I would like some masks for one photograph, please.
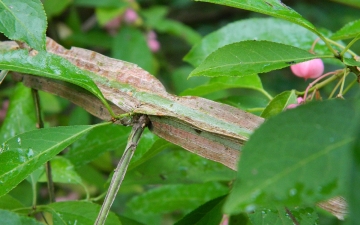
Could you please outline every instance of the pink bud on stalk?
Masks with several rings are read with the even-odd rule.
[[[291,104],[286,107],[286,109],[290,109],[295,108],[300,105],[300,104],[304,102],[304,99],[302,97],[298,97],[297,100],[297,104]]]
[[[296,76],[301,77],[307,79],[311,78],[313,79],[317,78],[322,75],[322,74],[324,70],[324,65],[322,61],[323,60],[316,58],[318,59],[315,59],[300,63],[293,65],[290,67],[292,71]]]
[[[158,52],[160,49],[160,44],[157,39],[157,36],[155,32],[151,30],[151,31],[148,32],[147,37],[147,42],[148,46],[152,52]]]

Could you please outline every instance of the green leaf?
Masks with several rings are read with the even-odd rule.
[[[206,36],[200,43],[196,44],[184,58],[184,60],[195,66],[198,66],[209,55],[216,50],[227,45],[246,40],[265,40],[294,46],[307,51],[311,49],[313,42],[317,39],[316,35],[304,28],[284,20],[273,18],[253,18],[251,19],[247,19],[231,23],[224,27]],[[316,45],[314,51],[318,54],[332,54],[321,40]]]
[[[49,53],[45,51],[40,51],[32,55],[29,51],[24,49],[14,50],[4,49],[4,46],[0,46],[0,69],[3,69],[45,77],[68,82],[74,84],[83,88],[87,90],[93,94],[101,100],[106,107],[110,110],[110,107],[100,91],[91,78],[97,76],[88,71],[82,70],[75,66],[65,59],[59,56]]]
[[[124,216],[118,215],[122,224],[129,225],[144,225],[144,224],[129,218]]]
[[[230,213],[251,210],[259,206],[298,206],[315,203],[339,195],[343,195],[347,185],[344,171],[348,171],[349,159],[349,149],[355,137],[353,131],[359,114],[352,101],[336,100],[311,103],[284,112],[268,120],[256,130],[244,147],[238,169],[238,177],[233,189],[225,205],[225,212]]]
[[[188,184],[186,185],[182,184],[161,186],[157,188],[152,189],[140,195],[136,196],[129,201],[127,205],[131,208],[134,212],[142,214],[154,214],[166,212],[170,212],[176,210],[190,210],[195,208],[211,199],[218,197],[227,193],[228,192],[228,188],[219,183],[215,182],[208,182],[210,183],[192,184]]]
[[[46,38],[45,33],[47,26],[46,16],[42,5],[40,0],[29,0],[25,1],[21,0],[0,0],[0,31],[11,40],[16,40],[25,42],[31,47],[37,50],[45,50],[45,46]]]
[[[222,196],[207,202],[196,209],[174,224],[175,225],[187,225],[191,224],[196,225],[219,225],[222,219],[223,215],[221,211],[222,206],[225,200],[225,196]]]
[[[153,56],[149,48],[144,34],[138,29],[131,27],[126,27],[124,26],[114,38],[112,48],[112,57],[136,64],[145,70],[154,75],[156,69],[155,67],[154,60]]]
[[[355,143],[352,150],[352,154],[351,165],[348,171],[349,177],[349,182],[347,198],[349,209],[349,217],[347,218],[349,223],[348,224],[354,225],[358,224],[358,212],[360,208],[360,194],[358,190],[359,190],[360,186],[360,140],[356,139]],[[360,130],[358,125],[357,130],[357,138],[360,133]]]
[[[126,1],[122,0],[100,0],[102,1],[94,0],[74,0],[74,5],[80,6],[91,7],[110,7],[108,8],[115,7],[121,7],[128,4]]]
[[[297,104],[297,97],[294,90],[290,91],[286,91],[281,93],[273,98],[266,107],[260,116],[266,119],[276,115],[285,110],[288,105],[293,104]]]
[[[360,67],[360,62],[355,60],[352,58],[343,58],[343,61],[345,65],[350,66],[355,66]]]
[[[221,90],[232,88],[247,88],[257,90],[261,92],[263,91],[263,89],[262,84],[260,79],[257,74],[253,74],[251,75],[240,77],[216,77],[211,79],[210,81],[203,85],[200,85],[194,88],[185,90],[185,91],[180,94],[182,95],[189,95],[202,96]]]
[[[72,0],[47,0],[43,2],[44,7],[47,17],[49,18],[60,15],[67,7],[71,4]]]
[[[75,107],[71,112],[70,117],[69,115],[69,120],[68,125],[72,126],[73,125],[87,125],[91,124],[91,117],[89,113],[84,109],[80,107]]]
[[[295,11],[290,8],[280,1],[276,0],[259,1],[253,0],[254,1],[244,0],[236,0],[238,1],[230,0],[195,0],[198,1],[213,3],[243,9],[260,13],[287,20],[291,22],[302,26],[316,33],[318,33],[315,28],[313,24],[312,24]]]
[[[99,126],[103,126],[106,124],[96,124],[98,125],[86,126],[60,127],[39,129],[18,135],[8,140],[2,144],[0,151],[0,196],[4,195],[12,189],[28,176],[32,172],[54,157],[54,156],[60,152],[66,147],[78,139],[82,135],[92,129]]]
[[[333,1],[344,4],[349,5],[351,6],[360,8],[360,1],[358,0],[331,0]]]
[[[339,30],[332,35],[331,38],[331,39],[336,40],[341,40],[346,39],[353,38],[359,35],[360,35],[360,20],[356,20],[348,23]]]
[[[169,149],[168,151],[164,151],[145,162],[134,169],[128,172],[123,182],[123,186],[127,185],[140,184],[176,184],[180,182],[185,183],[219,181],[229,181],[234,179],[236,172],[218,163],[214,162],[174,146],[175,149]]]
[[[0,132],[0,143],[2,143],[8,139],[18,134],[35,129],[36,129],[36,122],[35,109],[31,92],[31,89],[26,87],[21,83],[18,83],[15,88],[15,90],[10,100],[9,109],[8,107],[7,115],[1,127]]]
[[[248,214],[251,222],[255,225],[260,224],[283,225],[293,225],[294,222],[287,211],[286,211],[285,207],[279,207],[276,209],[267,209],[257,210],[253,213]],[[308,208],[298,208],[289,210],[292,215],[296,220],[298,224],[305,225],[311,225],[318,224],[318,216],[314,208],[306,207]]]
[[[84,135],[85,136],[80,137],[78,141],[71,145],[68,151],[65,156],[68,160],[69,159],[74,166],[78,167],[92,161],[97,158],[102,154],[107,151],[115,150],[120,149],[124,149],[126,145],[127,139],[131,129],[130,128],[117,125],[111,125],[107,126],[99,127],[93,129]]]
[[[26,207],[16,199],[9,195],[5,195],[0,197],[0,209],[4,209],[11,210],[18,209]]]
[[[107,8],[109,7],[101,8],[97,8],[95,9],[96,15],[97,20],[101,26],[103,26],[107,23],[119,16],[126,10],[126,5],[122,6],[124,7],[112,8]]]
[[[47,211],[52,214],[53,218],[53,224],[60,225],[76,224],[77,225],[93,225],[100,210],[101,206],[93,203],[81,201],[68,201],[66,202],[58,202],[47,205],[42,207],[43,210]],[[109,212],[108,216],[106,220],[105,225],[122,225],[119,219],[113,212]]]
[[[74,169],[73,163],[72,165],[71,162],[65,158],[63,157],[57,156],[51,160],[52,177],[54,182],[63,183],[70,183],[79,184],[83,183],[81,178]],[[39,182],[46,182],[47,180],[46,176],[44,173],[42,177],[40,177]]]
[[[41,223],[32,218],[25,216],[20,216],[20,215],[13,212],[0,209],[0,214],[1,222],[2,224],[11,225],[43,225],[43,223]]]
[[[244,41],[232,44],[223,47],[210,54],[195,70],[190,73],[189,77],[196,76],[242,76],[268,72],[274,70],[283,68],[293,64],[316,58],[318,58],[318,56],[313,55],[306,51],[292,46],[266,41]]]

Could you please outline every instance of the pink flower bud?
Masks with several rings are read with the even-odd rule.
[[[149,33],[148,31],[147,38],[147,42],[148,46],[152,52],[156,52],[159,51],[160,47],[160,43],[157,40],[157,36],[155,32],[154,31],[150,31]]]
[[[314,79],[322,75],[322,74],[324,70],[324,65],[321,59],[315,59],[297,64],[291,66],[291,70],[296,76],[301,77],[306,79],[310,78]]]
[[[124,14],[124,19],[127,23],[131,24],[135,23],[138,18],[138,14],[132,9],[130,8],[126,10]]]
[[[297,100],[297,104],[291,104],[286,107],[286,109],[290,109],[295,108],[304,102],[304,99],[302,97],[298,97]]]

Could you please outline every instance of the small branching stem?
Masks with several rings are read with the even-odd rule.
[[[137,118],[134,118],[134,124],[131,132],[128,138],[128,142],[122,157],[119,162],[114,172],[109,188],[102,206],[97,218],[94,225],[103,225],[105,222],[110,209],[113,202],[124,178],[125,174],[131,159],[133,155],[144,129],[148,123],[148,117],[145,115],[141,115]]]

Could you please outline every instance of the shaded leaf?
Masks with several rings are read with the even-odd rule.
[[[15,90],[10,100],[9,106],[5,120],[4,120],[0,130],[0,143],[2,143],[8,139],[13,137],[18,134],[28,131],[36,129],[36,122],[35,109],[31,92],[31,89],[26,87],[21,83],[17,83],[15,89]]]
[[[140,67],[152,74],[154,74],[156,69],[155,67],[154,60],[153,56],[147,44],[145,36],[139,29],[131,27],[122,27],[118,33],[113,39],[112,52],[112,57],[137,64]]]
[[[360,8],[360,1],[358,0],[331,0],[333,1],[344,4]]]
[[[260,13],[287,20],[294,23],[298,24],[314,32],[317,32],[313,24],[312,24],[295,11],[290,8],[280,1],[276,0],[259,1],[253,0],[252,1],[246,0],[239,0],[235,1],[231,0],[195,0],[198,1],[213,3],[243,9]]]
[[[247,88],[257,90],[261,92],[263,89],[262,84],[260,79],[257,74],[253,74],[251,75],[239,77],[216,77],[211,79],[210,81],[203,85],[200,85],[194,88],[185,90],[185,91],[180,94],[182,95],[189,95],[202,96],[221,90],[232,88]]]
[[[32,218],[26,216],[22,216],[13,212],[0,209],[0,214],[1,222],[2,224],[13,225],[43,225],[43,223],[41,223]]]
[[[360,62],[355,60],[352,58],[343,58],[343,61],[345,65],[350,66],[355,66],[360,67]]]
[[[306,51],[292,46],[266,41],[243,41],[233,44],[227,45],[210,54],[189,76],[242,76],[266,72],[287,67],[293,64],[316,58],[318,58],[318,56],[313,55]]]
[[[231,23],[224,27],[206,36],[200,43],[196,44],[184,58],[184,60],[195,66],[197,66],[210,54],[216,50],[229,44],[247,40],[265,40],[289,45],[300,48],[307,51],[311,49],[313,42],[318,38],[315,34],[302,27],[284,20],[273,18],[252,18]],[[332,54],[321,40],[316,45],[314,51],[318,54]]]
[[[143,214],[150,214],[166,212],[170,212],[174,210],[189,210],[193,209],[202,204],[214,198],[218,197],[227,193],[228,192],[228,188],[219,183],[215,182],[207,182],[209,183],[193,184],[182,184],[161,186],[157,188],[152,189],[140,195],[136,196],[129,201],[127,205],[135,212]]]
[[[128,4],[124,1],[114,0],[100,0],[102,1],[94,0],[74,0],[74,5],[89,7],[107,7],[111,8],[112,7],[116,8],[117,7],[121,7]]]
[[[46,14],[47,17],[49,18],[60,15],[72,2],[72,0],[47,0],[43,2],[43,4]]]
[[[111,8],[107,7],[103,8],[96,8],[95,10],[98,23],[102,26],[106,25],[106,24],[117,17],[121,16],[121,15],[126,9],[126,5],[124,4],[125,5],[121,7]]]
[[[107,108],[110,109],[110,107],[100,91],[91,78],[95,76],[91,72],[80,69],[62,57],[43,51],[29,53],[29,51],[24,49],[15,50],[9,49],[9,45],[0,45],[0,69],[7,69],[13,71],[29,74],[46,77],[71,83],[86,89],[100,99]]]
[[[348,187],[343,171],[348,171],[349,160],[349,149],[354,139],[353,131],[359,114],[351,101],[332,100],[330,101],[310,103],[284,112],[266,121],[252,136],[244,147],[238,170],[238,177],[233,189],[225,205],[225,212],[230,213],[251,210],[259,206],[273,206],[315,204],[315,203],[335,196],[344,194],[345,187]]]
[[[5,195],[0,197],[0,209],[14,210],[15,209],[24,208],[25,206],[20,202],[16,199],[10,195]]]
[[[47,205],[42,208],[52,214],[53,218],[53,224],[60,225],[76,224],[77,225],[93,225],[100,210],[101,206],[90,202],[78,201],[68,201],[66,202],[58,202]],[[122,225],[119,219],[114,213],[110,211],[106,220],[105,225]]]
[[[266,119],[276,115],[285,110],[288,105],[293,104],[297,104],[297,95],[296,95],[294,90],[290,91],[286,91],[281,93],[273,98],[266,107],[260,116]]]
[[[276,209],[267,209],[257,210],[253,213],[248,214],[251,222],[255,225],[260,224],[283,225],[294,225],[294,221],[284,207],[279,207]],[[297,222],[302,225],[311,225],[318,224],[318,216],[314,208],[306,207],[308,208],[302,208],[288,209]]]
[[[331,39],[336,40],[340,40],[345,39],[354,38],[359,35],[360,35],[360,20],[356,20],[348,23],[339,30],[332,35],[331,38]]]
[[[221,211],[221,209],[225,199],[225,196],[222,196],[207,202],[188,214],[183,218],[179,221],[174,224],[175,225],[187,225],[191,224],[196,225],[219,225],[222,219],[223,215]]]
[[[47,26],[46,16],[41,2],[40,0],[29,0],[25,1],[21,0],[0,0],[0,31],[11,40],[16,40],[25,42],[31,47],[37,50],[45,50],[46,38],[45,33]]]
[[[96,127],[105,125],[104,123],[91,126],[83,126],[61,127],[39,129],[18,135],[8,140],[2,144],[0,151],[0,196],[4,195],[16,186],[32,172],[52,158],[66,147],[78,139],[82,135],[88,131]]]

